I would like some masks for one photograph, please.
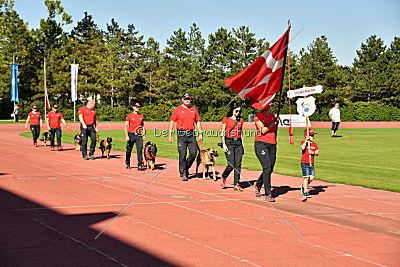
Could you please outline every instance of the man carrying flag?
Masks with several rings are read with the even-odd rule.
[[[251,101],[250,106],[262,111],[256,114],[254,121],[256,126],[257,132],[255,139],[255,153],[261,164],[263,171],[255,184],[257,197],[261,196],[260,191],[263,184],[265,191],[265,199],[270,202],[274,202],[271,189],[271,176],[274,167],[276,156],[276,124],[279,120],[279,106],[278,108],[278,118],[270,112],[270,105],[274,98],[277,92],[282,90],[282,86],[289,38],[290,26],[282,37],[260,57],[245,69],[233,76],[225,80],[226,86],[233,89],[237,95],[243,99],[249,98]],[[281,100],[282,92],[279,101],[279,105]]]

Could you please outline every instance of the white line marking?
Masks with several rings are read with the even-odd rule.
[[[134,219],[128,216],[124,217],[128,219],[144,225],[151,228],[168,234],[179,238],[196,244],[206,248],[233,258],[242,262],[248,263],[249,265],[258,266],[262,267],[261,266],[239,257],[228,253],[219,249],[206,245],[187,237],[183,236],[182,235],[156,226],[148,224],[148,223]]]
[[[129,266],[120,262],[116,259],[108,255],[103,252],[98,250],[87,244],[71,236],[60,231],[55,228],[48,225],[34,218],[32,218],[33,220],[34,221],[57,233],[89,249],[94,251],[99,254],[118,264],[122,266]]]
[[[387,266],[383,265],[364,259],[350,254],[345,253],[335,250],[327,248],[323,246],[311,243],[303,240],[298,240],[301,242],[307,244],[311,246],[316,247],[333,252],[337,253],[341,255],[350,257],[372,264],[384,267],[386,267]]]

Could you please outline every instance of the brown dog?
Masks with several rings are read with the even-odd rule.
[[[110,159],[110,153],[112,146],[112,139],[113,138],[109,137],[105,140],[102,140],[100,143],[100,148],[102,153],[102,157],[104,157],[104,152],[106,155],[107,159]]]
[[[155,168],[155,161],[157,154],[157,145],[150,141],[148,141],[145,146],[144,153],[144,155],[146,163],[147,168],[154,170]]]
[[[76,151],[80,151],[82,150],[82,146],[81,144],[82,142],[80,134],[81,133],[77,133],[74,137],[75,147],[76,145]]]
[[[196,175],[197,177],[198,169],[198,168],[201,162],[203,165],[203,179],[206,180],[205,173],[207,167],[207,173],[208,175],[209,166],[211,166],[213,174],[213,178],[216,182],[217,179],[214,166],[215,164],[216,157],[218,156],[216,149],[212,148],[210,148],[206,150],[200,150],[199,155],[198,153],[197,160]]]

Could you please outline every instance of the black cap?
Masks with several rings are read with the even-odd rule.
[[[137,102],[131,107],[141,107],[141,105]]]
[[[186,92],[187,93],[184,93],[182,98],[185,99],[191,99],[191,98],[190,94]]]

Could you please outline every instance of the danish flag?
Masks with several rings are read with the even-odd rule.
[[[250,104],[254,109],[262,110],[270,105],[276,94],[281,89],[283,81],[285,64],[289,37],[290,25],[288,29],[285,33],[279,40],[255,61],[249,66],[233,76],[225,80],[225,85],[229,88],[233,89],[238,96],[242,99],[250,98],[252,100]]]

